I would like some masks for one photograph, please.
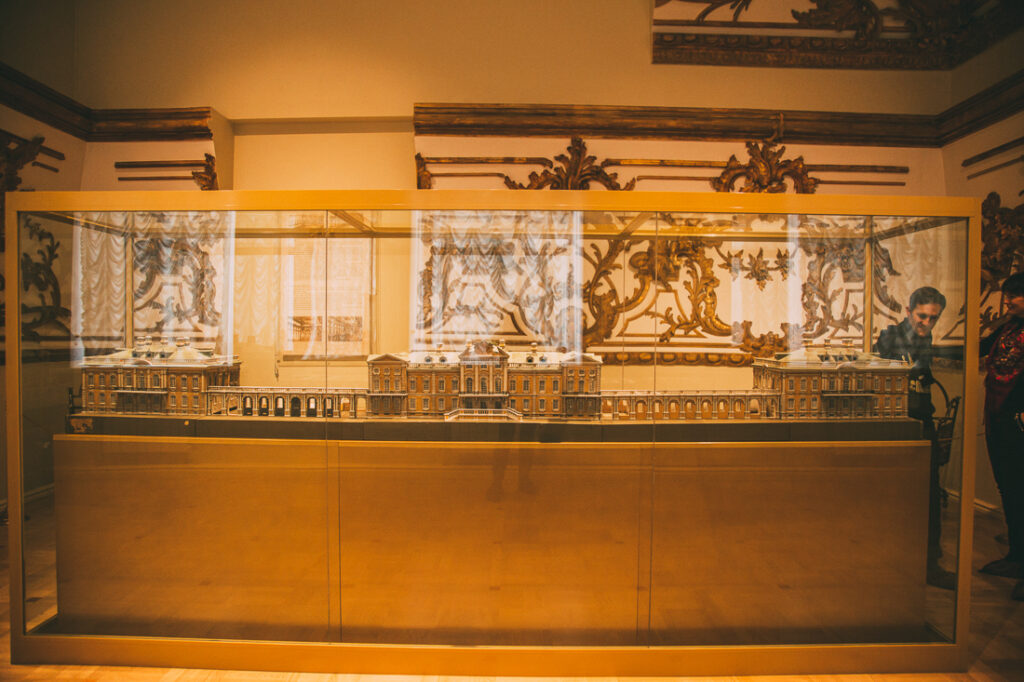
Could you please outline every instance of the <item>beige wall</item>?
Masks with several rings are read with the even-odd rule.
[[[415,152],[412,131],[406,133],[396,132],[373,133],[245,134],[235,136],[235,189],[414,189],[416,185]]]

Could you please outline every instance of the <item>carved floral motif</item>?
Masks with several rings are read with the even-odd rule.
[[[553,158],[557,166],[551,169],[544,169],[542,173],[531,172],[525,185],[514,180],[506,175],[504,179],[505,185],[510,189],[590,189],[591,183],[597,183],[606,189],[628,191],[634,189],[636,182],[635,178],[624,185],[619,184],[617,173],[609,173],[606,169],[608,164],[607,160],[598,163],[595,156],[587,154],[586,145],[580,137],[573,136],[567,150],[570,155],[560,154]]]
[[[740,163],[735,155],[730,156],[725,169],[718,177],[710,180],[711,185],[717,192],[733,192],[737,180],[745,177],[745,182],[739,191],[778,193],[786,191],[786,178],[790,178],[797,193],[814,193],[820,180],[810,176],[805,166],[802,156],[792,159],[782,159],[786,148],[769,139],[761,143],[747,140],[746,145],[750,159],[745,163]]]

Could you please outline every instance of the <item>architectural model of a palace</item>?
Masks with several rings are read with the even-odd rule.
[[[273,387],[240,385],[240,364],[238,357],[220,356],[193,347],[183,340],[174,345],[147,339],[108,355],[86,357],[82,362],[81,414],[91,414],[360,419],[390,418],[464,420],[580,420],[623,419],[712,420],[737,419],[812,420],[906,418],[909,364],[846,348],[806,348],[753,362],[753,387],[748,390],[701,390],[686,388],[652,391],[610,391],[601,389],[601,360],[592,354],[539,350],[506,350],[503,342],[471,341],[461,351],[450,348],[370,356],[367,361],[368,388]]]

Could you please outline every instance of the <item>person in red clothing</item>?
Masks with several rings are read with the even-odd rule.
[[[1024,601],[1024,377],[1024,271],[1008,277],[1001,287],[1009,318],[994,333],[982,340],[980,349],[983,356],[987,356],[985,384],[986,390],[985,405],[986,443],[994,477],[1000,494],[1008,531],[1009,551],[1006,556],[986,564],[981,570],[985,574],[1018,579],[1012,593],[1013,599]]]

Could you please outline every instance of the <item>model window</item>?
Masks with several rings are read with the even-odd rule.
[[[132,385],[132,376],[133,375],[129,374],[125,376],[125,386],[127,387],[131,387]]]
[[[465,381],[466,381],[466,392],[468,393],[472,393],[473,391],[473,381],[472,377],[467,377]]]
[[[502,382],[501,378],[496,378],[495,381],[495,392],[500,393],[502,389]]]
[[[553,399],[552,402],[552,410],[557,412],[559,409],[559,400],[557,399]]]
[[[384,379],[384,391],[389,393],[390,389],[390,379]]]
[[[540,399],[539,402],[539,411],[544,411],[546,408],[546,403],[545,399]]]
[[[897,397],[896,400],[896,409],[898,410],[902,410],[903,408],[903,404],[902,397]]]
[[[415,392],[418,390],[417,386],[418,384],[416,378],[410,378],[410,380],[409,387],[411,392]]]
[[[510,392],[515,392],[517,389],[517,383],[516,378],[512,377],[514,378],[510,378],[510,383],[509,388]]]
[[[890,408],[891,404],[891,399],[887,396],[884,400],[884,404],[885,408]]]
[[[480,383],[480,392],[483,393],[487,393],[488,391],[488,386],[487,379],[485,378],[481,378]]]
[[[788,389],[790,392],[794,391],[795,384],[794,379],[790,378],[788,381]]]
[[[379,379],[375,378],[374,377],[373,384],[373,390],[378,392],[379,388]]]
[[[193,390],[199,390],[199,376],[193,376],[192,385]]]
[[[445,399],[442,397],[438,399],[438,409],[442,411],[445,409]]]
[[[569,378],[571,379],[567,379],[567,393],[571,393],[575,391],[575,383],[574,379]]]
[[[847,375],[847,377],[843,377],[842,383],[843,387],[843,391],[849,391],[850,389],[850,379]]]
[[[459,379],[456,377],[452,379],[452,391],[454,392],[458,392],[459,390]]]
[[[442,393],[446,391],[446,382],[444,378],[439,378],[438,381],[438,392]]]
[[[152,387],[156,388],[160,387],[161,383],[161,379],[160,375],[153,375],[151,378],[151,383]]]
[[[198,408],[199,406],[199,397],[198,395],[194,395],[192,400],[193,408]]]
[[[90,387],[94,385],[94,374],[90,373],[88,375],[88,384]]]
[[[554,380],[553,378],[553,386],[552,390],[556,393],[559,392],[559,387],[560,383],[559,379],[555,378]]]
[[[98,378],[98,382],[100,387],[105,387],[105,379],[106,379],[105,375],[101,374],[100,374]]]
[[[806,378],[802,377],[800,380],[800,389],[801,391],[805,391],[807,387],[807,382]]]
[[[528,399],[524,399],[523,404],[523,410],[525,411],[529,411],[530,409],[530,402],[532,402]]]
[[[793,410],[794,408],[794,399],[789,397],[787,405],[789,410]]]
[[[892,388],[892,381],[891,377],[886,377],[885,382],[885,390],[889,392]]]
[[[595,379],[591,378],[589,381],[589,392],[592,393],[596,392],[595,385]]]
[[[528,378],[524,378],[523,381],[523,392],[527,394],[530,390],[530,381]],[[527,404],[528,406],[528,402],[527,400]]]
[[[511,399],[510,404],[511,409],[516,410],[517,408],[517,402],[515,398]]]
[[[423,401],[423,410],[427,412],[430,408],[430,402],[429,398],[424,398]]]
[[[863,379],[862,377],[858,377],[856,381],[857,390],[863,390]]]
[[[177,388],[177,382],[176,377],[172,375],[169,379],[169,386],[172,390]]]
[[[800,409],[805,411],[806,407],[806,398],[801,398],[800,401]]]
[[[812,397],[811,404],[812,410],[817,410],[818,406],[818,400],[815,396],[813,399]]]
[[[544,379],[539,379],[538,382],[538,392],[544,392],[546,389],[546,380]]]
[[[177,398],[176,394],[171,394],[170,397],[170,404],[172,408],[176,407],[177,405]]]
[[[896,381],[896,390],[898,391],[902,391],[902,378],[897,378]]]
[[[814,378],[812,382],[812,389],[813,391],[817,391],[819,386],[818,378]]]

